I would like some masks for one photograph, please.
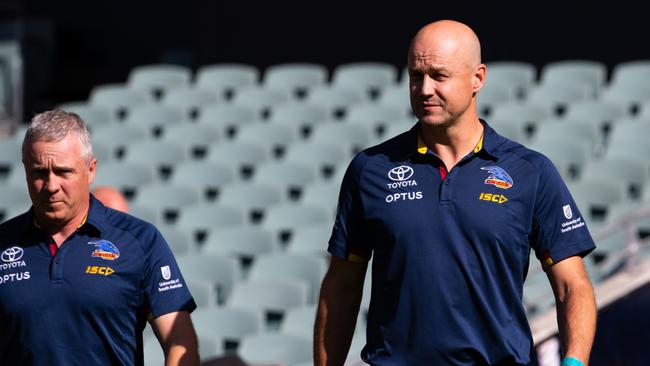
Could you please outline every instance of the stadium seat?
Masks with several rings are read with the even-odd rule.
[[[163,237],[168,244],[175,256],[188,254],[197,251],[197,249],[193,242],[193,238],[189,232],[183,231],[171,226],[167,225],[159,225],[158,227]]]
[[[149,92],[153,96],[157,96],[164,95],[169,89],[178,88],[182,88],[188,86],[190,82],[192,71],[186,67],[178,65],[153,64],[151,65],[143,65],[132,68],[128,76],[127,83],[130,88]]]
[[[95,179],[93,186],[97,186],[104,185],[113,187],[123,192],[129,200],[135,196],[140,188],[154,184],[158,181],[156,172],[154,167],[150,165],[142,163],[135,163],[114,162],[104,164],[98,163]]]
[[[258,123],[256,124],[249,124],[241,127],[234,139],[237,142],[249,143],[263,148],[273,155],[277,157],[282,155],[290,144],[297,139],[298,131],[294,128],[284,125],[277,125],[269,123]]]
[[[199,125],[187,123],[168,127],[164,130],[160,141],[164,143],[170,143],[182,146],[184,150],[188,152],[188,159],[200,160],[205,157],[210,147],[218,143],[220,139],[220,133],[218,128],[214,126]]]
[[[378,92],[383,88],[395,84],[397,81],[398,72],[396,67],[390,64],[377,62],[354,62],[352,63],[342,64],[335,67],[332,73],[332,84],[336,87],[344,87],[357,89],[367,94],[369,98]]]
[[[219,304],[227,302],[234,287],[238,284],[241,279],[241,274],[237,263],[235,259],[203,253],[192,253],[194,254],[180,255],[176,257],[180,269],[186,281],[206,281],[211,283],[216,286],[218,295],[217,299]]]
[[[17,139],[4,139],[0,138],[0,181],[9,174],[13,166],[17,163],[22,162],[22,142]]]
[[[234,97],[232,101],[233,105],[240,105],[256,109],[257,117],[261,119],[266,119],[272,112],[273,108],[283,104],[289,103],[293,98],[292,94],[287,90],[257,87],[248,88],[240,89]]]
[[[278,187],[287,199],[295,199],[299,198],[305,187],[317,180],[319,176],[319,172],[315,166],[299,162],[287,161],[281,162],[270,162],[259,165],[254,174],[252,181],[253,183],[264,184]]]
[[[599,61],[587,60],[564,60],[545,64],[541,69],[540,76],[540,84],[546,84],[569,83],[577,85],[582,85],[586,87],[591,97],[596,97],[605,83],[607,76],[607,68],[605,64]]]
[[[287,311],[281,325],[280,332],[284,334],[294,335],[304,337],[309,339],[313,336],[317,307],[315,304],[293,308]]]
[[[337,212],[336,211],[340,186],[339,182],[322,181],[313,183],[305,187],[300,198],[300,204],[307,206],[311,206],[323,208],[331,211],[333,215]]]
[[[201,336],[215,336],[230,344],[235,344],[231,348],[236,348],[242,338],[249,335],[257,334],[263,330],[263,320],[260,313],[246,309],[241,308],[221,307],[212,306],[198,309],[192,313],[192,318],[197,334]],[[227,349],[231,347],[223,347]]]
[[[569,104],[565,115],[563,116],[568,120],[582,120],[589,121],[601,128],[607,127],[617,120],[627,116],[627,112],[625,108],[618,104],[601,100],[591,100],[589,101],[577,102]]]
[[[140,186],[134,200],[135,204],[160,210],[163,214],[167,222],[174,222],[178,216],[180,211],[187,207],[198,204],[200,200],[199,193],[190,187],[164,184],[151,184],[153,185]]]
[[[612,74],[610,84],[612,86],[624,88],[640,84],[648,85],[646,81],[650,78],[650,60],[635,60],[633,61],[628,61],[615,64],[612,70]]]
[[[256,257],[249,274],[249,281],[281,281],[285,279],[298,279],[303,281],[308,284],[307,294],[309,303],[315,304],[317,301],[321,283],[326,270],[325,266],[325,262],[322,258],[302,255],[276,253],[278,254],[261,255]]]
[[[302,362],[309,362],[312,358],[312,343],[310,339],[291,335],[269,333],[249,336],[243,338],[238,353],[245,362],[249,364],[280,364],[289,366],[293,366]]]
[[[281,318],[288,309],[303,306],[307,304],[308,294],[308,287],[307,283],[296,279],[283,279],[280,281],[252,281],[240,282],[235,285],[227,303],[228,307],[247,309],[264,313],[267,327],[272,327],[275,319]]]
[[[253,222],[258,222],[264,214],[266,209],[271,206],[282,202],[286,199],[279,187],[266,184],[255,184],[249,183],[234,184],[225,186],[221,192],[217,201],[218,205],[233,205],[238,207],[243,210],[247,216],[247,220]]]
[[[563,82],[557,81],[553,83],[540,84],[529,89],[526,99],[526,102],[541,105],[552,109],[555,115],[562,115],[571,103],[577,103],[595,98],[590,95],[590,90],[583,85],[567,81]]]
[[[189,272],[189,278],[185,275],[185,271],[181,268],[183,274],[189,290],[196,304],[198,309],[201,309],[214,307],[225,301],[222,284],[211,279],[193,278],[198,277],[193,274],[191,269]],[[219,300],[220,296],[218,292],[221,292],[221,300]],[[219,281],[223,281],[223,279]]]
[[[221,101],[219,94],[209,89],[192,88],[188,87],[189,88],[170,89],[161,100],[161,104],[174,107],[181,109],[185,120],[196,120],[200,115],[203,108],[213,105],[217,105]]]
[[[327,252],[327,243],[332,233],[332,226],[328,223],[317,223],[315,224],[305,225],[295,228],[292,235],[287,244],[287,253],[308,255],[325,258],[330,255]]]
[[[548,106],[531,103],[510,103],[506,104],[501,104],[496,106],[490,116],[488,122],[492,121],[496,122],[503,121],[515,122],[518,123],[529,133],[534,130],[535,127],[540,121],[553,116],[553,110]]]
[[[591,147],[579,140],[575,140],[569,136],[555,136],[552,138],[540,139],[536,139],[528,146],[533,150],[540,152],[548,157],[557,168],[561,175],[566,179],[572,179],[579,176],[580,168],[583,167],[587,160],[591,158]]]
[[[408,116],[400,108],[386,105],[380,105],[373,103],[363,103],[349,108],[344,119],[345,123],[366,125],[372,128],[376,135],[376,136],[380,136],[387,127],[392,121],[403,120]]]
[[[206,202],[211,201],[217,198],[223,187],[236,181],[238,173],[235,168],[231,165],[222,164],[217,162],[199,161],[188,161],[175,166],[173,174],[169,183],[176,185],[183,185],[194,189],[200,192],[201,201]]]
[[[650,86],[644,79],[638,83],[626,85],[627,84],[610,84],[608,88],[604,90],[600,98],[600,100],[620,105],[625,110],[628,115],[634,115],[642,103],[650,99]]]
[[[298,142],[291,145],[286,152],[284,156],[284,160],[312,164],[318,168],[326,178],[330,176],[340,162],[347,162],[351,160],[352,155],[346,147],[338,144],[309,142]]]
[[[610,206],[622,201],[626,199],[626,188],[614,177],[608,180],[604,178],[597,181],[586,181],[568,182],[567,185],[572,195],[582,214],[586,216],[588,225],[591,222],[602,222],[606,216]]]
[[[218,128],[221,135],[227,138],[233,137],[241,126],[253,123],[258,122],[257,110],[250,106],[246,106],[226,104],[208,106],[203,108],[201,114],[196,121],[198,125],[213,126]]]
[[[195,84],[198,87],[217,91],[219,95],[229,99],[238,89],[253,87],[259,82],[260,76],[259,70],[254,65],[238,64],[227,64],[215,64],[202,66],[197,70]]]
[[[486,63],[487,69],[486,83],[490,83],[506,85],[511,85],[515,88],[518,99],[525,97],[527,90],[536,82],[537,72],[535,65],[531,63],[520,61],[494,61]]]
[[[354,154],[370,146],[377,138],[371,126],[363,123],[353,123],[351,121],[341,123],[337,122],[325,123],[318,125],[314,130],[309,138],[310,142],[329,144],[337,144],[345,146],[350,154]],[[390,121],[386,126],[391,125]]]
[[[3,187],[0,190],[0,212],[2,215],[1,219],[4,220],[11,218],[15,207],[24,207],[19,211],[26,211],[31,206],[31,202],[26,185],[23,187]]]
[[[326,67],[318,64],[300,63],[286,63],[284,64],[278,64],[270,66],[265,70],[263,85],[266,87],[287,90],[298,96],[307,93],[312,87],[323,85],[327,82],[328,76],[328,71]]]
[[[519,143],[524,144],[528,141],[526,129],[521,123],[515,121],[500,119],[502,120],[494,120],[488,119],[488,123],[490,127],[494,129],[496,132],[505,137]]]
[[[276,106],[272,109],[269,122],[274,125],[285,125],[290,127],[304,136],[309,134],[316,125],[329,121],[330,115],[329,110],[325,107],[321,105],[303,102],[294,102]]]
[[[150,164],[156,168],[161,179],[167,179],[173,172],[174,166],[189,159],[190,153],[187,147],[176,141],[157,141],[147,140],[149,141],[133,142],[125,146],[123,162],[132,163]]]
[[[551,140],[559,136],[570,137],[574,138],[591,147],[590,152],[595,153],[604,149],[604,137],[602,131],[598,125],[588,120],[571,120],[567,118],[551,118],[540,121],[535,132],[532,137],[532,141],[539,140]]]
[[[510,103],[516,101],[516,91],[514,86],[509,83],[490,82],[489,78],[477,95],[477,109],[480,117],[489,117],[496,105]]]
[[[110,124],[114,122],[110,109],[101,106],[93,105],[85,101],[81,102],[71,102],[62,104],[56,107],[65,111],[75,113],[81,117],[92,132],[96,127]]]
[[[153,103],[153,98],[148,92],[130,89],[124,84],[105,84],[96,86],[91,90],[89,98],[91,105],[98,106],[105,108],[110,111],[112,120],[121,120],[128,115],[130,109],[134,107]]]
[[[111,157],[120,158],[124,153],[125,147],[131,144],[140,142],[151,138],[151,132],[149,126],[133,125],[127,126],[120,124],[111,124],[95,128],[92,132],[92,137],[93,143],[97,143],[102,144],[109,149]]]
[[[129,214],[152,224],[160,228],[159,224],[160,225],[164,225],[164,214],[162,210],[158,208],[129,203]]]
[[[232,166],[236,168],[242,178],[250,177],[255,167],[271,158],[271,152],[264,148],[253,143],[243,142],[232,142],[228,141],[211,147],[205,160],[211,162],[216,162]]]
[[[367,100],[363,91],[347,87],[337,86],[331,86],[329,85],[313,88],[310,92],[306,99],[308,103],[321,106],[327,109],[329,118],[340,118],[344,116],[348,108],[354,105],[359,104]]]
[[[271,232],[258,226],[247,225],[245,224],[219,228],[210,232],[208,238],[202,246],[202,252],[206,253],[239,258],[242,267],[247,267],[257,256],[269,254],[275,251],[277,245]]]
[[[134,125],[140,127],[148,127],[151,131],[150,135],[159,135],[165,127],[182,124],[185,119],[185,117],[181,108],[156,104],[149,104],[147,105],[139,106],[132,108],[129,114],[123,122],[127,125]]]
[[[202,244],[209,233],[217,228],[243,224],[245,220],[244,214],[244,210],[238,206],[234,207],[211,204],[197,204],[199,205],[187,206],[180,208],[178,220],[175,224],[178,228],[191,232],[197,243]]]
[[[400,84],[393,86],[389,86],[382,89],[380,94],[376,102],[380,105],[395,107],[403,112],[405,116],[412,116],[413,114],[410,102],[409,89]]]
[[[319,207],[290,204],[280,204],[272,206],[266,209],[262,223],[263,227],[273,231],[277,236],[281,244],[286,243],[294,230],[300,226],[321,223],[333,223],[334,218],[330,211]]]
[[[626,196],[631,199],[636,199],[640,198],[642,190],[644,184],[649,181],[649,173],[647,169],[647,165],[638,161],[634,161],[621,159],[601,159],[597,160],[589,160],[581,173],[580,180],[585,182],[602,180],[604,176],[610,176],[624,184],[627,195]]]

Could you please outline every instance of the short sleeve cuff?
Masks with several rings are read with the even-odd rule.
[[[568,246],[564,246],[556,249],[551,252],[544,253],[540,259],[541,262],[544,269],[545,270],[549,268],[555,264],[563,260],[573,256],[577,256],[584,257],[596,248],[593,241],[589,240],[582,243],[574,245]]]

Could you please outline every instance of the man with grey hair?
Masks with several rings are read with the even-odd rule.
[[[27,130],[22,149],[23,160],[32,207],[29,211],[0,225],[0,365],[143,365],[142,332],[148,320],[158,338],[166,358],[166,365],[198,365],[197,339],[189,315],[196,307],[167,244],[157,229],[148,223],[105,206],[90,193],[90,186],[94,180],[97,164],[86,125],[78,115],[54,109],[35,116]]]

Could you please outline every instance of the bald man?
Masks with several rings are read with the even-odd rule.
[[[314,361],[316,365],[341,365],[345,362],[357,320],[367,263],[373,257],[371,296],[367,317],[366,344],[361,353],[362,360],[372,365],[526,365],[531,361],[533,343],[522,300],[523,284],[529,266],[530,250],[534,251],[547,274],[556,298],[560,335],[565,355],[563,365],[586,365],[594,336],[596,309],[592,287],[581,259],[596,247],[569,192],[553,165],[545,156],[501,136],[477,116],[477,95],[486,81],[486,66],[481,63],[480,43],[475,33],[463,23],[444,20],[428,24],[416,34],[410,47],[408,61],[412,109],[418,120],[411,130],[359,153],[350,164],[342,182],[337,215],[328,248],[332,256],[330,266],[322,284],[315,327]]]
[[[99,186],[93,189],[92,194],[101,202],[106,206],[125,213],[128,213],[128,203],[126,199],[122,193],[115,189],[111,187],[107,186]]]

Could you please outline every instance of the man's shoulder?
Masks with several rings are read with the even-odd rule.
[[[511,140],[504,137],[504,142],[498,146],[497,153],[504,157],[509,155],[515,158],[520,159],[528,163],[534,168],[538,170],[542,170],[546,168],[550,165],[552,166],[552,163],[549,158],[540,152],[529,148],[520,143]]]
[[[143,242],[150,242],[158,233],[158,229],[152,224],[144,220],[130,214],[106,207],[102,218],[105,229],[126,232]]]

